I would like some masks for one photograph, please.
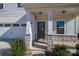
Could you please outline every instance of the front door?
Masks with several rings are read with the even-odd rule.
[[[45,22],[37,22],[37,38],[40,39],[45,39]]]

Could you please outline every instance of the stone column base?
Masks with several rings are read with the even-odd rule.
[[[48,49],[50,52],[53,47],[53,35],[48,35],[47,47],[47,51]]]

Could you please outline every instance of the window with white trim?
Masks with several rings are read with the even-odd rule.
[[[63,20],[59,20],[55,23],[57,23],[57,27],[56,25],[57,30],[57,34],[64,34],[64,21]]]
[[[3,3],[0,3],[0,9],[3,9]]]

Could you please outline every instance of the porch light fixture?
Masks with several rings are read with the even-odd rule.
[[[63,14],[67,12],[65,11],[64,9],[62,12]]]
[[[39,14],[42,14],[42,12],[39,12]]]

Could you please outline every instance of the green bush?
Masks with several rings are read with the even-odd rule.
[[[76,55],[79,56],[79,44],[76,44],[75,48],[76,46]]]
[[[79,40],[79,34],[78,32],[77,37]]]
[[[66,46],[64,45],[57,45],[59,44],[55,45],[55,46],[52,50],[52,55],[55,56],[66,56],[70,55],[70,52],[68,51]]]
[[[79,50],[79,44],[76,44],[75,48],[76,46],[76,50]]]
[[[14,39],[10,42],[11,48],[11,54],[14,56],[22,56],[26,55],[26,48],[25,41],[21,39],[16,39],[18,38]]]
[[[76,51],[76,56],[79,56],[79,50]]]

